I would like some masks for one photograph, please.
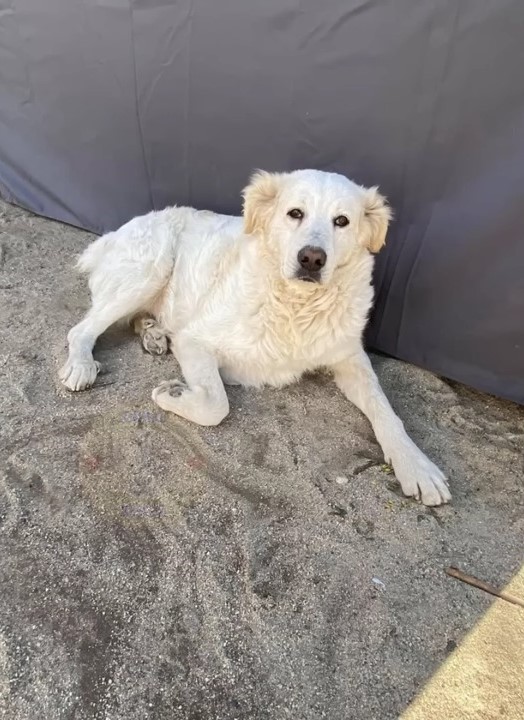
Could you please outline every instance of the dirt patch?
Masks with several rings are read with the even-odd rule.
[[[179,372],[172,357],[152,358],[144,354],[137,339],[121,331],[104,336],[95,352],[104,369],[94,390],[72,396],[61,388],[55,373],[65,356],[66,330],[79,319],[89,300],[84,280],[71,271],[75,257],[90,240],[87,234],[0,204],[1,403],[0,568],[0,717],[12,720],[106,719],[249,720],[272,718],[388,720],[394,719],[490,604],[492,599],[447,577],[442,569],[451,563],[502,586],[521,564],[524,529],[524,410],[384,357],[372,358],[382,384],[413,437],[449,475],[454,503],[432,511],[402,497],[365,420],[338,392],[329,380],[317,375],[282,391],[230,389],[231,415],[219,428],[198,428],[159,412],[150,400],[151,388]]]

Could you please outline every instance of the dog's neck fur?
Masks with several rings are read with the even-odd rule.
[[[312,341],[321,327],[324,334],[327,327],[339,328],[342,333],[344,327],[351,336],[359,335],[364,329],[373,297],[371,282],[374,257],[366,251],[357,251],[344,266],[336,268],[328,284],[316,284],[295,280],[288,280],[283,278],[278,264],[264,246],[255,241],[248,263],[254,287],[260,286],[260,277],[266,278],[260,296],[257,292],[260,311],[268,330],[274,325],[279,327],[278,334],[287,332],[294,336],[300,335],[304,342]]]

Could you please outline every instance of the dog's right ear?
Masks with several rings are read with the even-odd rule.
[[[244,227],[244,233],[249,234],[259,232],[264,229],[270,218],[272,210],[280,188],[282,174],[272,173],[262,171],[257,171],[251,178],[249,185],[244,189],[242,194],[244,199],[243,207]]]
[[[363,230],[361,241],[371,253],[378,253],[385,241],[389,223],[392,218],[392,211],[385,197],[378,192],[378,187],[372,187],[370,188],[363,188],[364,192],[363,203]]]

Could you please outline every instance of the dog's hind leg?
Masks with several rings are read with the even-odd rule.
[[[68,359],[60,371],[59,376],[63,384],[71,391],[78,391],[90,388],[93,384],[100,369],[100,363],[94,360],[92,352],[97,338],[113,324],[130,314],[130,303],[131,299],[135,302],[137,298],[133,294],[133,298],[124,296],[115,296],[112,301],[106,301],[102,304],[95,302],[83,320],[71,329],[68,334],[69,354]],[[132,310],[139,309],[133,306]]]
[[[138,266],[124,278],[112,277],[109,273],[104,277],[97,277],[95,282],[90,282],[93,292],[93,305],[83,320],[71,329],[68,335],[69,351],[68,360],[61,369],[59,375],[62,382],[69,390],[78,391],[92,387],[100,368],[100,364],[94,360],[92,352],[97,338],[112,325],[125,318],[147,312],[165,283],[165,278],[160,277],[157,272],[152,273]]]
[[[168,338],[167,333],[154,318],[146,314],[141,314],[133,318],[133,328],[135,333],[140,336],[144,350],[150,354],[159,356],[167,353],[168,349]]]
[[[92,352],[97,338],[110,326],[122,320],[150,312],[165,291],[173,270],[175,258],[176,234],[183,225],[183,219],[176,223],[175,211],[168,210],[162,213],[152,213],[134,219],[116,231],[98,238],[87,248],[79,259],[77,266],[80,271],[89,274],[89,285],[92,297],[92,306],[85,318],[68,332],[69,358],[60,371],[60,378],[66,387],[74,391],[82,390],[93,385],[100,366],[94,359]]]

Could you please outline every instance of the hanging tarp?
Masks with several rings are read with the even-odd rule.
[[[308,167],[340,171],[365,184],[379,184],[396,209],[396,220],[377,268],[377,305],[368,337],[371,346],[479,388],[524,403],[524,79],[524,2],[515,0],[127,0],[0,0],[0,195],[39,213],[99,232],[114,228],[135,215],[174,203],[231,212],[240,211],[240,192],[253,168],[281,170]]]

